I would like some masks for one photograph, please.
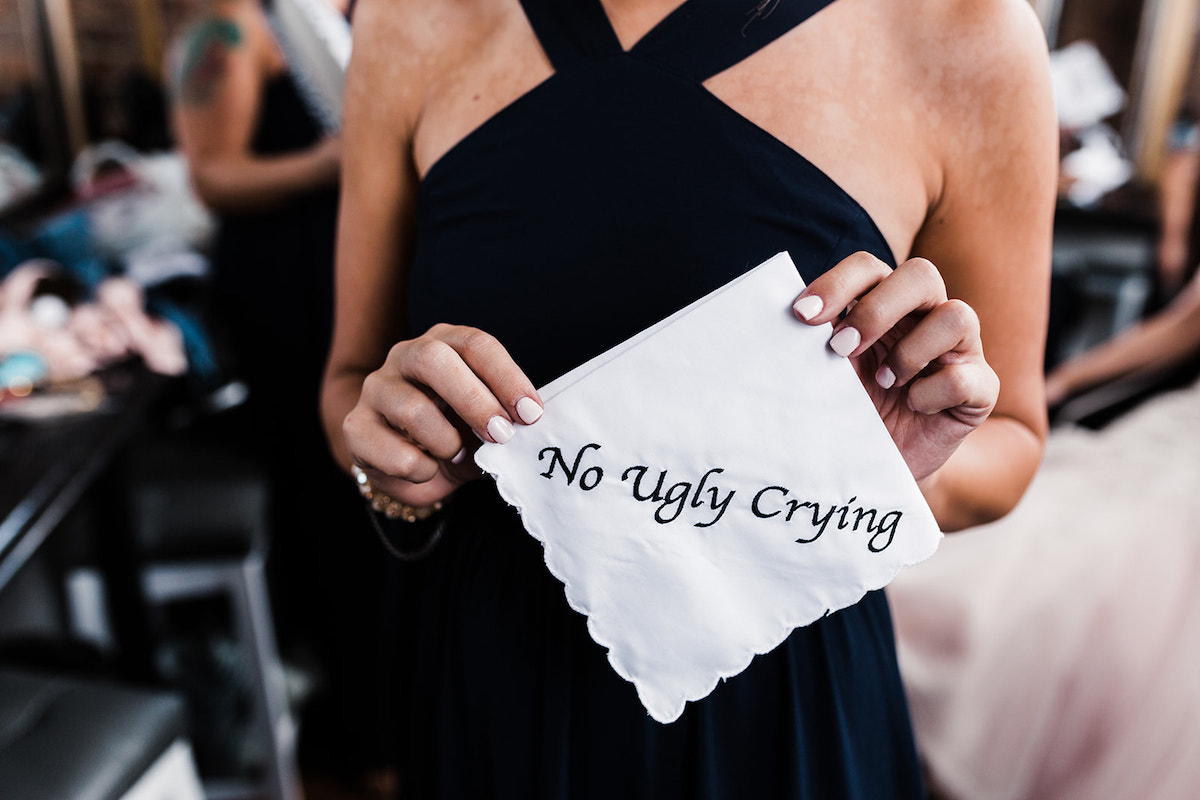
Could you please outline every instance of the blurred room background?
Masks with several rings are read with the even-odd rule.
[[[216,217],[198,198],[171,124],[165,71],[170,46],[203,0],[0,0],[0,798],[269,798],[271,800],[399,796],[389,779],[388,630],[382,551],[367,537],[329,535],[317,556],[332,584],[314,584],[305,601],[294,586],[284,587],[296,554],[281,557],[276,546],[279,503],[304,503],[305,497],[282,496],[266,464],[228,446],[255,377],[228,356],[231,332],[211,305],[211,259]],[[1047,371],[1116,336],[1169,305],[1200,261],[1194,203],[1186,210],[1186,253],[1174,271],[1164,270],[1164,188],[1171,184],[1173,158],[1200,151],[1200,0],[1032,0],[1051,49],[1062,146],[1060,194],[1055,229]],[[1200,372],[1197,358],[1113,392],[1068,398],[1051,409],[1055,425],[1100,429]],[[301,74],[307,58],[328,62],[320,36],[287,55]],[[358,593],[331,598],[327,587],[350,575]],[[329,76],[328,63],[314,63],[310,84]],[[29,725],[29,719],[60,719],[60,726]]]

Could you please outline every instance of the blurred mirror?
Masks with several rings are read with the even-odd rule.
[[[49,190],[63,189],[73,159],[89,144],[116,139],[143,153],[171,147],[161,77],[164,42],[185,17],[192,13],[201,0],[0,0],[0,213],[42,187]]]
[[[0,0],[0,209],[4,209],[35,193],[47,174],[61,170],[65,147],[61,136],[62,128],[57,97],[45,59],[46,49],[42,40],[44,22],[41,5],[23,0]]]

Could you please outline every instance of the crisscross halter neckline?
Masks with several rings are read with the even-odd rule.
[[[526,15],[554,68],[562,71],[581,61],[624,53],[648,59],[679,75],[701,83],[732,66],[770,43],[830,4],[831,0],[686,0],[665,17],[625,52],[600,0],[521,0]]]
[[[885,240],[864,210],[832,180],[785,143],[746,118],[708,90],[704,82],[785,35],[834,0],[685,0],[627,49],[623,48],[600,0],[520,0],[530,25],[555,72],[468,133],[429,167],[420,186],[413,298],[428,290],[455,308],[465,303],[484,316],[488,329],[515,324],[502,303],[489,307],[482,296],[454,292],[464,284],[442,284],[451,275],[491,288],[494,297],[506,297],[526,286],[559,287],[613,305],[615,327],[580,330],[569,314],[559,320],[589,357],[684,305],[785,248],[808,279],[826,268],[843,247],[872,250],[887,262],[893,260]],[[648,271],[657,258],[692,264],[684,273],[667,276]],[[545,371],[547,379],[585,359],[565,354]],[[555,317],[578,302],[573,298],[539,314]],[[413,320],[424,320],[436,304],[412,308]],[[491,267],[480,276],[466,260],[482,258]],[[566,273],[559,265],[569,252],[573,268]],[[803,108],[803,96],[788,99]]]

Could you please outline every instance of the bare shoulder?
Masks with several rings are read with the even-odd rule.
[[[412,154],[419,171],[424,169],[478,124],[545,76],[527,67],[531,56],[541,55],[517,0],[363,0],[354,20],[354,47],[347,81],[346,122],[355,119],[378,123],[373,129],[384,137],[393,136]]]
[[[356,41],[375,42],[381,39],[394,45],[395,55],[402,58],[415,47],[422,57],[451,44],[477,27],[478,17],[497,4],[497,0],[360,0],[356,6],[353,19]]]
[[[200,5],[173,39],[165,66],[168,84],[176,98],[190,104],[203,103],[210,99],[228,69],[232,59],[248,57],[256,63],[264,49],[264,42],[268,41],[262,9],[256,0],[211,0]]]
[[[974,103],[964,103],[964,107],[981,107],[1008,99],[1015,101],[1030,91],[1041,92],[1048,90],[1048,51],[1044,33],[1030,3],[1025,0],[913,0],[892,5],[893,11],[906,17],[909,23],[894,27],[909,39],[908,48],[938,91],[949,93],[945,97],[958,101],[974,98]]]
[[[356,7],[353,23],[353,46],[351,64],[358,81],[388,90],[375,98],[383,102],[389,97],[419,97],[428,85],[455,68],[456,63],[471,46],[485,35],[493,21],[505,8],[504,0],[360,0]]]
[[[940,177],[933,196],[942,196],[955,183],[974,182],[978,187],[1012,178],[1012,172],[1031,171],[1052,176],[1057,153],[1057,132],[1049,73],[1048,46],[1041,26],[1028,0],[907,0],[890,6],[895,19],[894,35],[904,38],[902,46],[913,62],[909,79],[924,98],[924,113]]]

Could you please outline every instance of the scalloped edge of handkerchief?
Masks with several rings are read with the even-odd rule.
[[[825,608],[821,613],[798,622],[784,621],[774,633],[763,637],[764,643],[745,649],[745,657],[728,668],[717,670],[710,679],[684,687],[663,703],[648,703],[641,681],[614,650],[613,643],[620,638],[607,621],[594,617],[557,561],[557,553],[540,525],[526,516],[523,504],[518,502],[513,489],[501,475],[489,466],[491,448],[485,446],[475,453],[476,464],[492,477],[503,500],[518,511],[527,532],[542,544],[544,561],[548,570],[564,587],[565,598],[572,609],[585,617],[589,633],[595,642],[606,649],[608,659],[616,673],[634,686],[642,703],[652,718],[665,725],[677,720],[687,704],[707,697],[719,683],[743,672],[756,656],[769,653],[783,643],[794,630],[811,624],[833,612],[855,605],[869,592],[886,587],[905,568],[926,560],[936,552],[944,535],[940,530],[928,553],[896,564],[880,581],[865,581],[857,595],[848,590],[849,601],[837,608]],[[696,301],[607,352],[594,363],[585,363],[539,390],[548,406],[558,394],[604,368],[618,357],[634,352],[656,333],[675,323],[725,291],[782,258],[795,271],[794,264],[786,252],[776,255],[715,291]]]
[[[714,691],[718,684],[743,672],[757,656],[771,652],[779,646],[798,628],[807,626],[835,612],[855,605],[869,592],[886,587],[907,567],[923,562],[935,554],[945,534],[940,529],[929,552],[924,555],[899,563],[886,579],[876,585],[867,584],[851,601],[837,608],[826,608],[821,614],[802,622],[784,622],[761,650],[754,648],[737,666],[717,672],[710,681],[698,689],[685,689],[671,699],[666,709],[648,704],[638,679],[615,652],[612,643],[616,639],[606,633],[607,625],[593,616],[585,603],[578,599],[571,581],[565,578],[556,560],[556,552],[541,527],[526,517],[523,505],[517,501],[502,477],[479,460],[482,454],[487,461],[485,451],[476,452],[476,463],[491,476],[502,499],[517,510],[527,531],[542,544],[544,561],[548,570],[564,587],[564,592],[568,605],[586,618],[588,631],[594,641],[607,650],[607,658],[617,674],[634,686],[640,700],[650,716],[662,724],[670,724],[681,716],[687,703],[702,700]]]

